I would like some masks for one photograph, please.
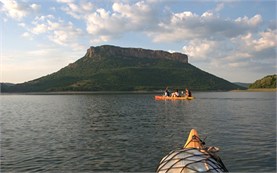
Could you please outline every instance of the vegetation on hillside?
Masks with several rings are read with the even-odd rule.
[[[266,76],[261,79],[257,80],[252,84],[249,87],[249,89],[264,88],[276,88],[276,74],[272,75],[270,75]]]
[[[130,56],[121,56],[99,52],[92,57],[86,56],[80,59],[55,73],[24,83],[16,85],[12,87],[7,88],[2,92],[38,92],[61,91],[121,91],[144,90],[157,90],[162,89],[168,86],[172,88],[184,89],[187,87],[193,90],[222,90],[245,89],[242,87],[231,83],[201,70],[190,64],[168,59],[144,58],[138,58]]]

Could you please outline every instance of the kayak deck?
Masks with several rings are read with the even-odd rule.
[[[219,157],[216,155],[214,150],[208,150],[212,147],[206,147],[204,146],[204,142],[200,139],[198,134],[196,130],[192,129],[186,142],[184,146],[180,149],[174,150],[172,151],[161,160],[156,172],[161,173],[167,173],[171,172],[175,173],[192,172],[228,172],[228,171]]]
[[[203,143],[199,137],[198,132],[194,129],[193,128],[190,132],[190,133],[186,142],[183,148],[192,148],[203,149],[204,147]]]
[[[166,96],[162,96],[158,95],[160,96],[155,96],[155,100],[191,100],[195,98],[193,97],[185,97],[187,96],[176,97]]]

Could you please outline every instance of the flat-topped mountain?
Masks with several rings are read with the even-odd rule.
[[[187,55],[179,53],[171,53],[159,50],[150,50],[138,48],[123,48],[114,46],[104,45],[105,46],[90,47],[87,51],[84,57],[54,73],[31,81],[4,88],[3,92],[37,92],[60,91],[122,91],[145,90],[157,90],[165,88],[167,86],[174,88],[183,89],[187,87],[193,90],[224,90],[243,89],[243,87],[238,86],[218,77],[203,71],[188,63],[188,59]]]
[[[159,59],[163,59],[174,60],[179,61],[184,63],[188,63],[188,56],[184,54],[180,53],[170,53],[165,51],[159,50],[151,50],[139,48],[120,48],[115,46],[111,46],[105,45],[104,46],[96,47],[91,46],[87,51],[87,52],[85,56],[91,58],[99,58],[98,54],[99,55],[103,56],[116,57],[127,57],[140,58]]]

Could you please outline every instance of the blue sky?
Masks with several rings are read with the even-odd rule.
[[[43,1],[33,0],[0,0],[1,28],[0,38],[1,42],[1,82],[22,83],[55,72],[85,55],[87,48],[106,44],[127,47],[135,47],[184,53],[189,56],[189,63],[205,71],[232,82],[252,82],[267,75],[276,73],[276,47],[277,43],[276,34],[276,1],[262,0],[241,1],[237,0],[218,1],[198,0],[191,1],[179,0],[146,0],[142,1],[114,0],[107,1],[97,0],[47,0]]]

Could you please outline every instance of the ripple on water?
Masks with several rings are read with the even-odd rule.
[[[229,170],[235,172],[276,172],[276,100],[275,95],[264,93],[248,93],[212,92],[210,93],[194,93],[197,99],[190,101],[154,101],[153,95],[147,94],[73,95],[9,95],[1,96],[2,101],[1,114],[1,172],[36,172],[47,171],[51,172],[70,171],[82,172],[101,171],[148,172],[153,172],[162,157],[172,150],[182,147],[191,128],[196,128],[202,138],[207,137],[206,144],[220,147],[219,155]]]

